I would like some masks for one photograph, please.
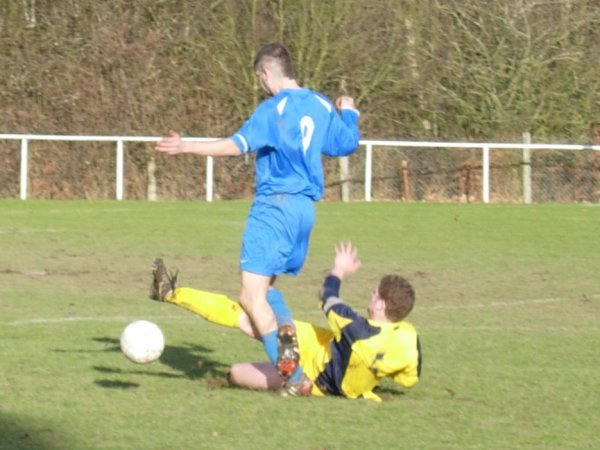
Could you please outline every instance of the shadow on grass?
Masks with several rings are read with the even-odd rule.
[[[181,346],[166,345],[158,363],[153,363],[142,365],[131,363],[131,369],[103,366],[93,366],[94,370],[103,374],[122,375],[150,376],[166,378],[185,378],[191,380],[205,380],[212,387],[226,385],[229,366],[208,357],[215,350],[196,344],[187,343]],[[114,379],[101,379],[94,382],[103,388],[119,389],[128,389],[140,387],[138,383]],[[108,337],[95,337],[91,339],[107,346],[103,351],[120,353],[120,346],[119,339]],[[162,366],[169,366],[172,371],[156,371],[155,369]]]
[[[390,399],[400,396],[405,396],[407,392],[400,390],[398,389],[400,388],[387,387],[383,386],[385,387],[378,386],[373,392],[380,396],[383,400]]]
[[[137,388],[140,386],[139,383],[120,381],[122,380],[107,380],[95,380],[94,383],[102,387],[106,388],[126,390],[126,389]]]
[[[0,415],[0,449],[6,449],[17,450],[26,449],[49,450],[69,448],[76,448],[76,446],[65,441],[65,436],[50,423],[43,423],[38,420],[25,417],[17,417],[13,415],[8,415],[4,413]]]
[[[383,378],[380,382],[375,388],[373,392],[382,398],[383,401],[387,401],[400,398],[408,394],[407,388],[402,387],[389,378]]]

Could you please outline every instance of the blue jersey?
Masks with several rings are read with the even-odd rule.
[[[283,90],[276,95],[262,102],[247,122],[231,137],[242,153],[256,152],[256,195],[289,194],[303,194],[317,201],[323,196],[324,182],[321,155],[336,156],[346,156],[355,151],[359,143],[358,111],[351,109],[343,109],[340,114],[326,97],[307,88]]]

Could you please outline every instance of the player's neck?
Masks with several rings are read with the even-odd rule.
[[[383,313],[379,313],[379,311],[374,311],[370,316],[370,320],[381,323],[392,323],[392,321]]]
[[[279,83],[278,82],[273,91],[273,95],[276,95],[283,90],[290,89],[301,89],[301,86],[299,86],[295,79],[286,78],[282,78]]]

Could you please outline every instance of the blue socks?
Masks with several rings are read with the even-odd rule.
[[[293,323],[290,311],[284,300],[283,294],[277,289],[272,288],[267,291],[267,301],[271,307],[274,313],[278,327],[284,324],[291,324]],[[272,338],[270,332],[268,335],[262,336],[263,345],[267,353],[273,362],[271,355],[271,345],[270,341]],[[298,368],[289,379],[289,381],[294,382],[298,381],[303,372],[299,365]],[[277,332],[274,332],[275,336],[275,360],[274,364],[276,364],[278,356],[277,346],[278,346]]]
[[[261,336],[261,341],[262,339],[264,349],[269,359],[273,365],[277,365],[278,355],[278,344],[277,329],[265,335]]]
[[[292,322],[291,312],[285,303],[283,295],[279,290],[273,288],[268,290],[267,295],[267,301],[271,307],[275,315],[278,327],[284,324],[291,324]]]
[[[271,307],[274,313],[278,327],[284,323],[292,323],[291,313],[290,313],[289,309],[285,303],[282,293],[276,289],[269,289],[267,293],[267,301]],[[275,365],[276,365],[278,358],[278,345],[277,330],[260,337],[262,339],[264,349],[270,361]]]

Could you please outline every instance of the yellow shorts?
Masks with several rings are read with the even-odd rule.
[[[330,343],[333,339],[333,334],[330,330],[313,325],[309,323],[295,320],[296,330],[300,354],[300,364],[304,372],[313,382],[323,369],[326,363],[331,358]],[[313,383],[312,395],[323,396],[323,392]]]

